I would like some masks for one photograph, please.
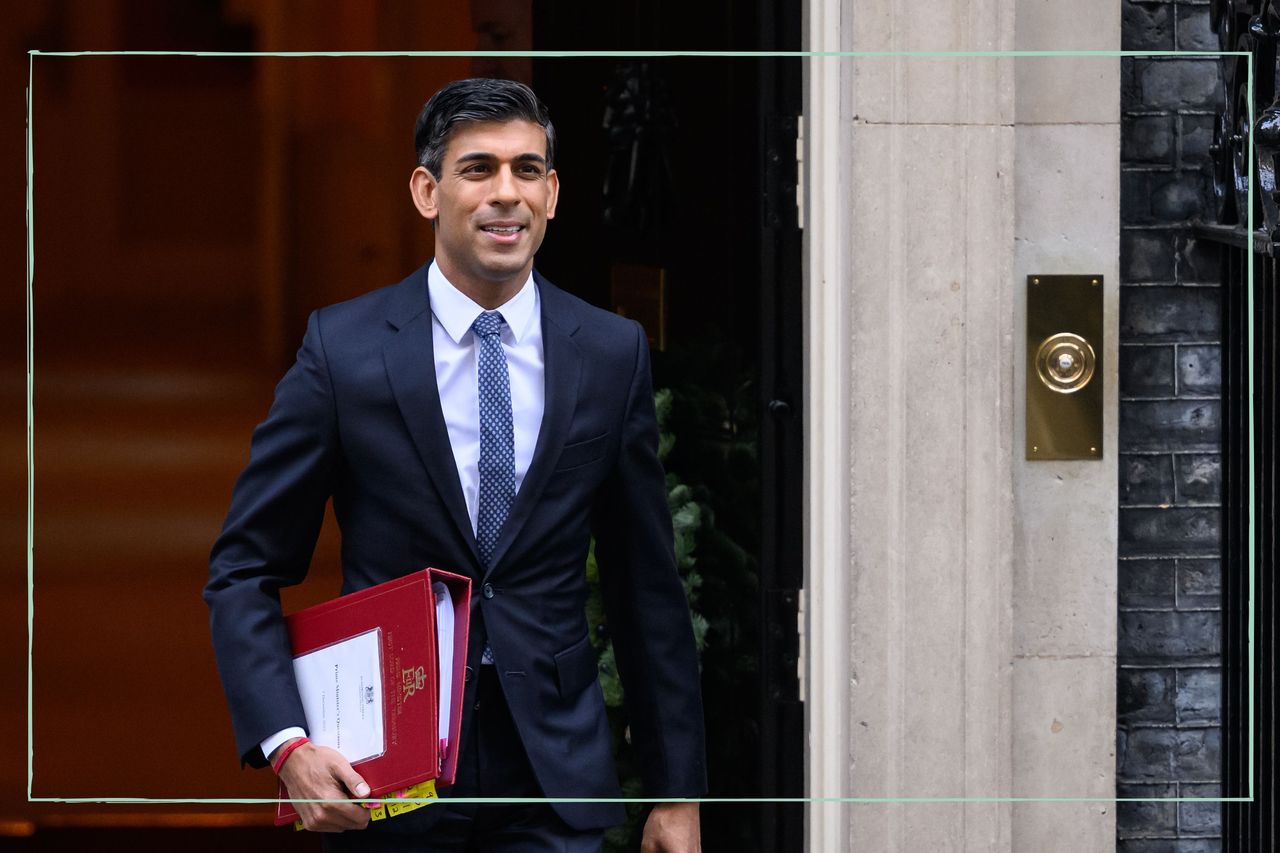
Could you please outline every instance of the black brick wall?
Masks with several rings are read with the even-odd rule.
[[[1220,317],[1219,258],[1214,244],[1195,238],[1191,223],[1214,218],[1208,151],[1214,114],[1223,95],[1216,60],[1170,57],[1124,58],[1122,88],[1119,546],[1118,798],[1220,797],[1221,723],[1221,620],[1219,596],[1220,494]],[[1118,853],[1218,853],[1221,849],[1219,803],[1140,802],[1117,804]],[[1208,0],[1123,0],[1123,50],[1218,50],[1216,35],[1209,30]]]

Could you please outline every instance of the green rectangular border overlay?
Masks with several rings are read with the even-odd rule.
[[[957,58],[1088,57],[1247,57],[1249,126],[1253,126],[1254,59],[1251,53],[1242,51],[1033,51],[1029,50],[912,52],[908,51],[374,51],[221,52],[203,51],[30,51],[27,89],[26,142],[26,280],[27,612],[27,799],[28,803],[179,804],[276,804],[276,798],[33,797],[32,654],[34,615],[33,509],[34,481],[33,353],[34,329],[33,306],[34,251],[33,190],[34,162],[32,111],[34,57],[127,56],[254,57],[495,57],[548,58],[599,57],[658,58],[683,57],[736,58],[909,57]],[[1249,457],[1248,559],[1249,595],[1248,599],[1249,793],[1247,797],[1110,798],[1095,797],[865,797],[703,798],[700,803],[1019,803],[1042,802],[1253,802],[1256,741],[1254,712],[1255,670],[1254,664],[1255,512],[1254,364],[1251,358],[1248,365]],[[638,802],[647,803],[683,801],[658,798],[457,798],[449,798],[460,803]],[[1252,242],[1250,238],[1246,269],[1249,353],[1254,349],[1254,299]],[[1247,235],[1253,235],[1253,180],[1248,181]],[[1249,134],[1248,155],[1251,168],[1254,160],[1253,136]],[[404,802],[429,803],[438,799],[405,798]],[[299,800],[303,802],[348,802],[344,800]]]

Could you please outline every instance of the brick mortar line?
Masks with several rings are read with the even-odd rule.
[[[1120,455],[1141,456],[1161,456],[1165,455],[1184,456],[1221,456],[1221,451],[1208,452],[1186,451],[1174,449],[1172,450],[1122,450]]]
[[[1146,164],[1121,161],[1121,174],[1159,174],[1178,175],[1188,173],[1199,173],[1201,169],[1173,164]]]
[[[1117,839],[1122,841],[1143,840],[1222,840],[1221,834],[1211,835],[1205,835],[1194,833],[1190,834],[1172,835],[1131,835],[1118,830]],[[1128,805],[1123,802],[1118,805]],[[1152,798],[1155,799],[1166,799],[1164,798]],[[1181,828],[1177,831],[1181,832]]]
[[[1161,665],[1148,665],[1144,666],[1136,665],[1129,665],[1122,668],[1135,670],[1140,669],[1154,670],[1161,669],[1171,669],[1176,670],[1183,669],[1198,668],[1202,669],[1210,667],[1206,664],[1203,664],[1198,667],[1177,667],[1166,664]],[[1207,727],[1216,727],[1216,724]]]
[[[1221,785],[1222,781],[1217,779],[1204,781],[1197,779],[1190,779],[1188,780],[1168,780],[1171,782],[1200,785]],[[1149,781],[1141,782],[1136,782],[1130,779],[1123,779],[1117,776],[1117,784],[1153,784]],[[1201,836],[1183,836],[1183,840],[1196,840]],[[1152,798],[1155,799],[1163,800],[1168,798]],[[1121,805],[1121,802],[1116,805]]]
[[[1140,108],[1120,111],[1122,118],[1178,117],[1185,116],[1201,116],[1216,117],[1217,114],[1215,110],[1188,108]]]
[[[1139,606],[1122,605],[1118,607],[1118,612],[1122,614],[1127,613],[1221,613],[1223,609],[1219,606],[1179,607],[1175,605],[1171,607],[1163,607],[1151,606],[1147,607]]]
[[[1179,347],[1186,344],[1176,341],[1173,345],[1174,368],[1172,372],[1173,386],[1174,397],[1180,396],[1180,391],[1179,376],[1180,372],[1177,368],[1179,360]],[[1219,386],[1219,392],[1217,396],[1220,401],[1221,398],[1221,386]],[[1175,501],[1176,499],[1176,484],[1175,486]],[[1175,484],[1176,482],[1176,474],[1175,476]]]
[[[1145,729],[1150,730],[1185,730],[1204,731],[1223,728],[1219,721],[1207,723],[1203,722],[1171,723],[1140,721],[1125,723],[1129,730]]]
[[[1182,220],[1162,221],[1147,223],[1122,223],[1120,231],[1181,231],[1191,236],[1195,225],[1202,224],[1202,220],[1194,219]]]
[[[1196,224],[1204,224],[1211,225],[1217,223],[1205,222],[1201,220],[1178,220],[1171,222],[1141,223],[1121,223],[1121,231],[1174,230],[1190,231]]]
[[[1172,396],[1133,396],[1123,395],[1119,397],[1119,402],[1175,402],[1184,401],[1188,402],[1221,401],[1222,399],[1221,395],[1199,395],[1195,396],[1187,395],[1180,395],[1176,394]],[[1185,344],[1188,342],[1174,342]]]
[[[1186,509],[1221,508],[1221,504],[1195,503],[1182,502],[1176,501],[1166,504],[1139,504],[1121,503],[1118,505],[1120,509]]]
[[[1173,609],[1158,607],[1146,607],[1126,605],[1118,609],[1118,615],[1122,616],[1126,614],[1149,615],[1169,614],[1173,615],[1184,614],[1217,614],[1221,616],[1223,612],[1222,608],[1208,607],[1188,607],[1184,609]],[[1198,669],[1218,671],[1220,667],[1213,662],[1181,663],[1175,658],[1171,658],[1163,663],[1132,663],[1127,660],[1121,661],[1121,667],[1131,666],[1140,669]]]
[[[1190,560],[1194,559],[1201,560],[1219,560],[1220,556],[1216,554],[1194,553],[1188,552],[1184,553],[1164,554],[1152,556],[1130,555],[1124,555],[1117,557],[1121,561],[1152,560]]]

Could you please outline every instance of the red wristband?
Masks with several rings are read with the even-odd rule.
[[[285,762],[295,749],[310,742],[306,736],[295,739],[283,748],[276,760],[272,765],[273,772],[278,775]]]

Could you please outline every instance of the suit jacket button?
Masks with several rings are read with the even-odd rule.
[[[495,595],[495,591],[493,587],[490,583],[485,583],[482,588],[482,594],[485,599],[492,599]]]
[[[472,679],[473,673],[473,668],[470,666],[466,666],[464,670],[464,681],[469,683]]]

